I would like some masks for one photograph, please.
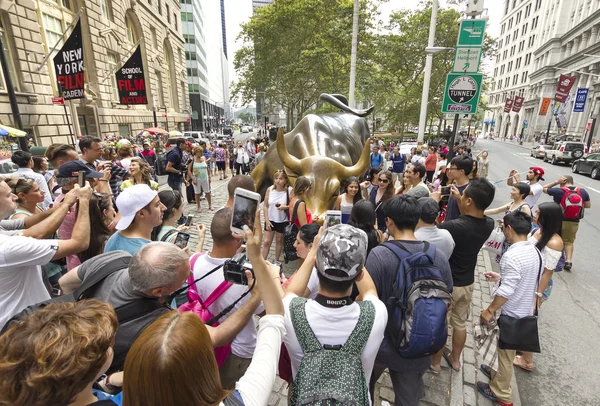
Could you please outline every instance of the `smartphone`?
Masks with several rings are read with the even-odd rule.
[[[85,185],[85,172],[83,171],[79,171],[78,174],[78,184],[82,187],[86,186]]]
[[[282,266],[281,262],[275,261],[271,261],[272,264],[279,267],[279,275],[281,276],[283,273]]]
[[[175,245],[182,249],[186,248],[188,244],[190,236],[190,234],[181,232],[178,232],[178,234],[174,242]]]
[[[442,186],[441,189],[441,194],[444,195],[450,195],[451,191],[451,187],[449,186]]]
[[[254,224],[256,213],[260,205],[261,198],[259,194],[254,192],[239,188],[236,188],[234,193],[233,212],[230,230],[234,233],[241,234],[245,233],[242,229],[244,225],[248,226],[251,230],[254,230]]]
[[[327,210],[326,215],[326,222],[325,220],[326,227],[337,225],[342,223],[342,214],[340,210]]]
[[[185,226],[189,227],[190,226],[192,225],[193,219],[194,216],[192,215],[188,215],[185,222]]]

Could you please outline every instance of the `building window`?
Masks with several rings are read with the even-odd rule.
[[[111,75],[111,86],[112,90],[111,95],[113,101],[118,101],[119,99],[118,90],[118,86],[115,73],[120,59],[119,55],[113,52],[109,51],[107,55],[108,57],[108,66],[109,70],[108,74]]]
[[[119,133],[122,139],[123,138],[128,139],[130,135],[130,129],[129,124],[119,124],[118,129],[119,127]]]
[[[42,12],[42,17],[47,46],[49,50],[50,49],[57,44],[62,45],[63,28],[61,20]]]
[[[177,13],[173,13],[173,18],[175,27],[175,31],[178,31],[178,22]]]
[[[157,94],[158,98],[157,103],[158,103],[158,107],[161,107],[165,105],[164,96],[163,82],[161,73],[157,69],[156,73],[157,81]]]
[[[7,62],[10,77],[12,81],[13,86],[15,90],[19,90],[19,81],[17,77],[17,72],[14,65],[13,48],[10,42],[11,39],[7,33],[6,25],[4,20],[4,16],[0,14],[0,35],[2,39],[2,43],[3,49]],[[4,73],[0,65],[0,90],[6,90],[6,85],[4,79]]]
[[[153,27],[150,28],[151,35],[152,45],[154,49],[156,49],[158,45],[157,42],[157,38],[156,29]]]
[[[171,17],[170,8],[168,4],[165,5],[166,9],[166,16],[168,24],[172,23],[171,22]]]
[[[127,39],[127,40],[131,45],[135,45],[138,41],[139,40],[132,20],[129,16],[126,16]]]
[[[162,2],[161,0],[157,0],[157,6],[158,12],[161,16],[162,14]]]
[[[193,13],[191,12],[182,12],[181,14],[181,18],[182,22],[193,22]]]
[[[101,0],[101,4],[102,14],[104,18],[113,21],[112,7],[111,0]]]

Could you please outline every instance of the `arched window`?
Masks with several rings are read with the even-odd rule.
[[[134,24],[130,16],[128,14],[126,17],[127,39],[128,43],[130,43],[132,46],[136,44],[139,40]]]
[[[178,90],[176,78],[176,73],[174,57],[173,50],[168,40],[165,40],[163,46],[164,58],[166,62],[167,74],[167,93],[169,96],[170,102],[170,106],[174,111],[179,111],[179,105]]]

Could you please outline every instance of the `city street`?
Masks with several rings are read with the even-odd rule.
[[[484,140],[477,140],[476,149],[488,149],[490,161],[489,181],[507,178],[512,168],[524,173],[531,166],[542,166],[546,172],[544,184],[556,180],[560,175],[570,174],[574,177],[575,185],[584,188],[589,192],[592,202],[592,208],[587,210],[580,226],[576,241],[572,272],[563,271],[553,276],[554,286],[550,300],[541,308],[539,325],[542,353],[535,356],[535,371],[531,373],[517,370],[516,375],[522,405],[599,405],[593,382],[600,382],[600,372],[595,368],[600,362],[600,356],[596,348],[600,334],[600,299],[596,291],[600,281],[597,262],[600,258],[597,242],[600,218],[598,207],[600,203],[600,182],[587,176],[572,174],[569,166],[560,165],[555,166],[530,157],[528,149],[508,142]],[[509,187],[503,182],[498,184],[493,207],[509,202]],[[552,201],[548,195],[543,195],[539,201]]]

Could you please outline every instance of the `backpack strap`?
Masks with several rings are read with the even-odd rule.
[[[370,336],[374,322],[375,316],[375,305],[370,301],[360,301],[362,302],[357,302],[360,308],[360,314],[356,325],[345,344],[342,346],[341,351],[360,356]]]
[[[173,229],[171,230],[170,230],[162,237],[160,241],[163,242],[167,242],[168,239],[174,234],[178,232],[178,230],[177,229]]]
[[[90,289],[110,275],[116,272],[127,268],[131,259],[131,255],[125,255],[121,257],[108,262],[101,267],[89,277],[84,279],[82,283],[73,293],[75,300],[80,300]]]
[[[131,302],[119,307],[115,308],[115,312],[120,325],[136,319],[144,315],[151,313],[156,310],[160,308],[165,307],[165,304],[160,303],[157,299],[144,298]]]
[[[323,347],[316,337],[306,318],[305,307],[308,299],[301,297],[296,297],[291,300],[289,308],[293,327],[297,338],[303,352],[305,354],[309,352],[314,352],[322,350]]]
[[[292,214],[291,224],[292,222],[293,224],[297,217],[297,212],[299,204],[305,201],[298,199],[294,206],[294,208]]]
[[[211,305],[226,291],[232,286],[232,283],[225,281],[221,282],[217,287],[209,296],[203,303],[204,307],[208,308]]]

